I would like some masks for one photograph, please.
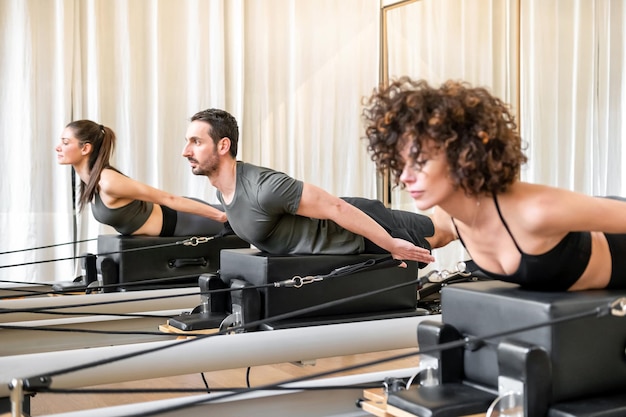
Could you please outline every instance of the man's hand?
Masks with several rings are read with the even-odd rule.
[[[412,243],[402,239],[394,238],[393,241],[393,249],[391,252],[392,257],[395,259],[404,261],[405,260],[418,261],[416,262],[428,263],[432,262],[436,259],[432,255],[429,250],[415,245]]]

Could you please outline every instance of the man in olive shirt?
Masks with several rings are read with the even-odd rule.
[[[315,186],[295,179],[283,173],[236,160],[238,140],[238,127],[235,118],[227,112],[217,109],[209,109],[197,113],[192,117],[187,132],[183,156],[189,160],[194,174],[207,176],[217,191],[217,196],[222,204],[234,233],[255,247],[271,254],[330,254],[389,253],[396,259],[428,263],[434,260],[430,252],[432,248],[443,246],[454,238],[437,233],[430,217],[410,212],[386,209],[380,201],[361,198],[338,198]]]

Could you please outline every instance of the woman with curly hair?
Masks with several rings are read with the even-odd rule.
[[[92,214],[101,223],[110,225],[123,235],[177,236],[201,235],[210,236],[223,232],[226,216],[220,206],[213,206],[199,200],[173,195],[129,178],[110,165],[109,160],[115,145],[116,137],[113,130],[90,120],[76,120],[67,125],[56,148],[58,163],[62,165],[72,165],[81,180],[80,187],[79,204],[81,211],[86,203],[91,203]]]
[[[567,291],[604,288],[626,288],[626,200],[619,198],[593,197],[559,188],[519,181],[520,168],[526,161],[516,123],[507,105],[483,88],[474,88],[466,83],[449,81],[435,89],[426,82],[404,77],[374,91],[363,112],[369,151],[379,170],[390,170],[396,185],[400,183],[407,189],[419,209],[439,208],[435,213],[448,218],[438,223],[441,227],[445,224],[459,238],[478,267],[489,277],[519,284],[524,288],[548,291]]]

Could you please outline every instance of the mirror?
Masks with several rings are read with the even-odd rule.
[[[508,0],[495,2],[488,0],[406,0],[402,1],[387,1],[381,5],[380,62],[380,83],[386,83],[392,79],[407,75],[415,79],[426,79],[432,84],[437,85],[449,79],[465,80],[477,86],[485,86],[508,103],[514,103],[514,113],[519,109],[519,0]],[[408,195],[398,188],[391,187],[389,178],[383,178],[380,193],[383,202],[392,208],[411,209],[413,205]]]
[[[520,18],[520,0],[493,1],[489,0],[406,0],[396,1],[388,0],[381,4],[380,41],[380,83],[386,83],[405,74],[415,79],[425,79],[435,86],[449,79],[465,80],[474,85],[486,87],[508,103],[513,103],[513,111],[519,118]],[[379,197],[388,207],[410,211],[416,210],[412,199],[402,188],[393,186],[390,175],[383,175],[379,182]],[[436,261],[420,273],[444,269],[460,260],[469,258],[459,241],[434,252]]]

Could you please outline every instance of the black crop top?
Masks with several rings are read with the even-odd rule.
[[[591,255],[591,232],[570,232],[554,247],[544,254],[532,255],[524,253],[518,245],[501,213],[497,199],[494,194],[494,201],[499,217],[521,256],[520,265],[515,273],[507,275],[490,272],[477,265],[488,277],[506,282],[517,283],[523,288],[546,291],[566,291],[581,277],[587,266]],[[457,235],[465,248],[465,245],[452,218]]]

